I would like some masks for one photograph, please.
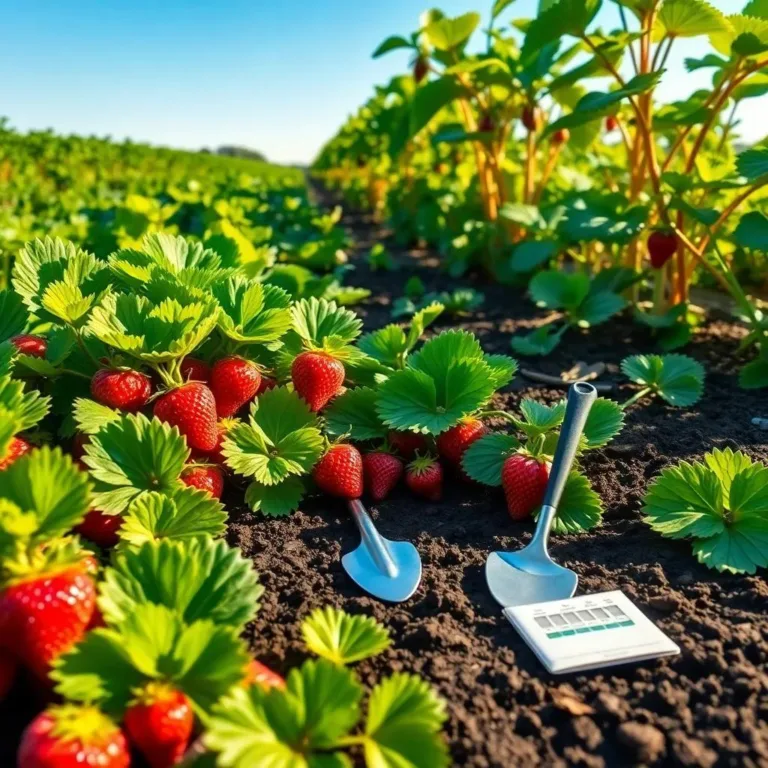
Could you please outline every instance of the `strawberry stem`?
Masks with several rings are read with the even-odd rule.
[[[647,388],[642,389],[630,398],[624,403],[619,407],[623,410],[625,410],[629,407],[637,402],[648,394],[652,391],[650,387],[645,387]]]

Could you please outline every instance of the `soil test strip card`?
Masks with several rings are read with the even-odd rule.
[[[558,674],[581,671],[679,654],[680,648],[654,624],[619,590],[562,600],[505,608],[503,612],[550,673]]]

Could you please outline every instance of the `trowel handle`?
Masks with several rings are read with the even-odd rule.
[[[568,394],[565,414],[552,464],[548,483],[543,503],[544,507],[557,508],[561,498],[571,467],[579,446],[579,442],[591,407],[597,396],[597,392],[594,386],[585,382],[576,382],[570,388]]]
[[[359,499],[348,501],[349,509],[354,518],[361,536],[362,543],[368,551],[372,559],[378,568],[392,578],[396,577],[398,573],[398,568],[394,561],[384,540],[379,533],[365,507]]]

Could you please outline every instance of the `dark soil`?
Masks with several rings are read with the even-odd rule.
[[[737,343],[744,330],[724,321],[712,320],[685,351],[707,366],[706,394],[697,406],[683,411],[649,400],[631,408],[623,433],[609,447],[588,454],[585,470],[606,504],[603,524],[593,533],[553,537],[552,557],[579,574],[579,593],[621,589],[683,649],[680,657],[567,676],[549,675],[501,613],[485,586],[483,567],[490,550],[518,548],[528,542],[533,526],[510,521],[500,492],[460,483],[449,484],[442,503],[416,501],[403,490],[371,511],[384,536],[414,541],[424,560],[424,579],[414,598],[401,605],[387,605],[365,596],[342,571],[340,555],[358,545],[358,536],[342,504],[323,498],[308,501],[300,512],[282,520],[266,520],[245,510],[233,493],[229,542],[252,557],[266,587],[263,606],[249,638],[255,655],[282,673],[306,658],[299,632],[299,620],[314,608],[328,604],[376,617],[391,629],[395,644],[387,653],[358,667],[366,683],[395,670],[416,672],[435,685],[447,702],[450,718],[445,728],[454,766],[527,766],[768,766],[768,585],[762,576],[721,575],[696,563],[689,543],[664,540],[641,521],[640,509],[647,482],[673,461],[698,458],[714,447],[741,449],[757,459],[768,460],[768,433],[750,425],[752,416],[768,416],[768,397],[737,387]],[[351,255],[357,268],[348,282],[373,289],[373,296],[358,308],[370,330],[389,322],[390,307],[409,276],[419,275],[430,291],[457,287],[428,252],[400,250],[365,216],[349,215],[344,220],[357,245]],[[617,383],[613,395],[622,402],[634,391],[622,381],[618,366],[626,355],[654,351],[652,338],[622,318],[585,334],[570,331],[553,355],[525,365],[555,375],[579,361],[607,363],[608,371],[600,380]],[[487,352],[508,353],[511,334],[541,323],[545,316],[516,291],[467,279],[487,296],[484,306],[470,318],[441,318],[436,328],[461,326],[478,334]],[[563,390],[543,388],[519,374],[499,398],[498,406],[514,410],[524,396],[549,402],[563,397]],[[401,266],[396,273],[371,273],[363,257],[373,242],[384,240]]]

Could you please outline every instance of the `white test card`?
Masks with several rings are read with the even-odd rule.
[[[679,654],[681,649],[653,623],[619,590],[561,600],[507,608],[503,612],[550,673],[559,674],[580,671]]]

